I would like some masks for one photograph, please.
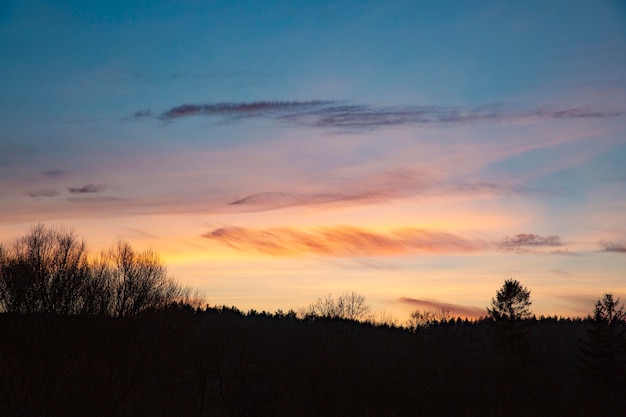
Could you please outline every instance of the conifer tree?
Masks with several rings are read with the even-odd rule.
[[[497,292],[496,297],[491,300],[491,308],[487,308],[489,318],[493,326],[494,342],[496,348],[511,354],[518,356],[524,355],[529,351],[527,321],[530,319],[532,314],[529,308],[532,303],[530,300],[530,291],[517,280],[507,279],[503,285]]]
[[[585,379],[613,398],[626,396],[626,313],[623,306],[619,304],[620,298],[614,299],[612,294],[608,293],[596,302],[593,315],[588,317],[587,339],[580,342],[582,369],[582,374]]]

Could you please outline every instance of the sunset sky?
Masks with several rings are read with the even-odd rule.
[[[161,254],[173,277],[205,292],[209,303],[256,310],[297,309],[322,296],[354,291],[365,295],[376,311],[405,320],[413,309],[444,307],[461,316],[480,316],[506,278],[516,278],[530,289],[535,314],[575,316],[590,314],[595,301],[607,291],[626,299],[626,4],[622,1],[271,1],[7,1],[0,2],[0,242],[7,244],[39,222],[75,229],[94,254],[121,238],[140,248],[152,248]]]

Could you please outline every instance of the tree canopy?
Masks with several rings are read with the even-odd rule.
[[[496,321],[513,321],[522,320],[530,318],[532,314],[529,308],[532,303],[530,300],[530,290],[518,281],[513,279],[506,279],[502,287],[497,292],[496,297],[491,299],[491,308],[487,308],[488,314],[490,318]]]

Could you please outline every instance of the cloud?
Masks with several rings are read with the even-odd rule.
[[[427,300],[422,300],[406,297],[402,297],[398,299],[400,303],[412,306],[413,309],[430,310],[447,310],[454,316],[472,318],[478,318],[486,316],[486,309],[482,308],[473,307]]]
[[[624,240],[603,241],[599,241],[603,251],[608,252],[626,253],[626,241]]]
[[[551,119],[609,118],[622,116],[624,111],[604,111],[581,107],[558,108],[554,107],[543,107],[527,110],[513,109],[509,106],[498,104],[471,107],[455,106],[430,106],[419,105],[382,107],[363,104],[353,104],[337,100],[311,100],[309,101],[277,101],[231,102],[200,104],[184,104],[170,108],[156,117],[161,120],[168,121],[191,116],[215,116],[230,120],[236,120],[244,118],[263,117],[305,126],[339,129],[372,129],[387,126],[448,124],[487,122],[491,123],[506,122],[530,122]],[[131,117],[140,118],[153,115],[150,111],[140,110]]]
[[[446,185],[442,180],[436,180],[433,173],[426,174],[407,169],[368,175],[332,187],[338,191],[329,190],[317,192],[262,191],[228,202],[230,208],[248,211],[272,210],[296,206],[325,205],[357,205],[378,203],[400,198],[410,198],[418,195],[425,196],[465,195],[474,196],[531,196],[562,195],[561,191],[554,189],[534,189],[515,184],[500,184],[484,182]]]
[[[527,111],[512,111],[505,107],[497,105],[473,107],[410,106],[377,107],[362,105],[342,105],[322,108],[308,114],[285,115],[284,118],[307,123],[307,117],[312,118],[311,122],[314,126],[339,128],[370,128],[411,124],[425,125],[432,124],[451,124],[485,122],[508,122],[531,121],[546,119],[603,118],[620,116],[624,112],[601,112],[583,108],[555,109],[544,108]]]
[[[103,185],[88,184],[81,187],[69,187],[67,188],[70,193],[75,194],[81,194],[98,193],[103,191],[107,188]]]
[[[507,252],[523,252],[529,247],[549,247],[562,246],[563,244],[559,235],[542,236],[534,234],[523,234],[518,234],[512,237],[506,237],[501,240],[502,241],[496,242],[496,246],[499,250]]]
[[[30,197],[36,198],[43,197],[53,197],[59,194],[56,190],[52,189],[43,189],[45,190],[41,190],[33,192],[27,193]]]
[[[251,194],[227,203],[231,208],[236,209],[253,211],[258,210],[270,210],[296,206],[325,205],[349,205],[377,203],[396,198],[409,197],[426,191],[435,185],[433,180],[427,175],[411,169],[398,169],[361,176],[343,181],[339,184],[334,184],[328,188],[316,185],[319,191],[313,190],[306,192],[278,191],[265,191]]]
[[[139,110],[132,114],[131,118],[137,119],[141,119],[154,117],[154,116],[153,112],[149,109],[142,109],[144,110]]]
[[[476,182],[474,183],[463,183],[454,185],[444,190],[444,193],[455,193],[474,195],[517,196],[528,196],[563,195],[565,191],[553,187],[541,189],[531,188],[517,184],[500,184],[489,182]]]
[[[52,169],[54,170],[49,170],[41,172],[41,175],[48,178],[56,178],[64,176],[67,172],[67,171],[59,169]]]
[[[162,120],[167,121],[179,118],[193,116],[216,116],[242,118],[257,117],[269,117],[273,118],[296,114],[301,114],[305,112],[323,108],[333,102],[325,101],[314,100],[310,101],[268,101],[206,104],[186,104],[174,107],[170,109],[158,116]]]
[[[227,204],[234,206],[245,206],[254,209],[268,210],[294,206],[327,204],[338,203],[366,203],[379,201],[383,199],[383,195],[375,193],[357,193],[353,194],[331,193],[320,193],[308,194],[296,193],[274,192],[261,192],[233,201]]]
[[[558,249],[552,250],[551,249],[550,254],[560,255],[573,256],[582,256],[580,253],[571,251],[567,248],[563,249]]]
[[[369,256],[373,255],[388,256],[416,253],[459,253],[475,251],[484,246],[483,242],[472,241],[450,233],[409,228],[396,230],[385,233],[370,231],[363,228],[341,226],[317,228],[305,231],[293,228],[277,228],[257,229],[238,227],[222,227],[203,234],[202,236],[241,251],[259,252],[275,256],[288,256],[317,255],[338,257]]]

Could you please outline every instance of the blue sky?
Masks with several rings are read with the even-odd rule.
[[[96,252],[119,237],[160,252],[177,278],[206,291],[210,302],[257,309],[296,308],[330,292],[358,291],[366,295],[376,307],[404,319],[410,309],[433,304],[483,310],[504,279],[513,277],[530,286],[538,314],[583,315],[604,292],[626,293],[626,6],[620,1],[428,2],[189,1],[185,2],[7,1],[0,6],[0,191],[0,240],[6,243],[38,222],[75,228]]]

